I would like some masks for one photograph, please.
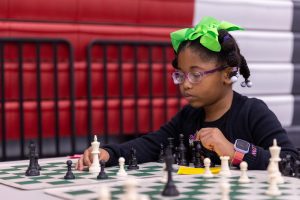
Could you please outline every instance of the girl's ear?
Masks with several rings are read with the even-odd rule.
[[[232,84],[231,78],[232,72],[232,68],[231,67],[227,67],[227,68],[223,70],[223,76],[222,76],[224,84],[228,84],[228,85]]]

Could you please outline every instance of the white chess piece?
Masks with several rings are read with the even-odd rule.
[[[203,175],[203,177],[208,178],[214,177],[213,176],[213,175],[211,171],[210,170],[211,160],[209,158],[205,158],[204,161],[205,171]]]
[[[284,183],[284,180],[280,172],[279,167],[279,163],[281,160],[280,156],[281,146],[280,148],[277,144],[277,140],[275,138],[273,141],[273,146],[272,146],[269,148],[271,156],[267,170],[268,170],[269,179],[269,183],[272,175],[275,174],[276,181],[279,185],[280,184]]]
[[[117,174],[120,178],[121,177],[127,176],[127,172],[125,170],[125,159],[122,157],[120,157],[119,160],[119,170]]]
[[[231,176],[231,174],[229,166],[229,156],[220,156],[221,162],[221,166],[220,175],[223,176]]]
[[[89,169],[89,172],[92,173],[99,173],[100,171],[99,156],[100,150],[99,152],[100,142],[97,141],[97,137],[95,134],[94,139],[95,140],[91,143],[92,147],[92,153],[91,151],[93,158],[93,160],[91,165]]]
[[[129,177],[124,183],[124,189],[125,193],[122,199],[127,200],[140,200],[140,197],[138,193],[137,188],[138,183],[136,179],[131,177]]]
[[[243,161],[240,163],[240,167],[241,175],[238,181],[240,183],[249,183],[250,181],[250,180],[247,174],[248,165],[247,162]]]
[[[99,190],[99,196],[98,200],[111,200],[111,194],[109,188],[105,185],[101,185],[100,189]]]
[[[166,169],[166,163],[164,163],[163,168],[163,177],[162,175],[161,182],[163,183],[167,183],[168,177],[168,173]]]
[[[139,200],[150,200],[150,197],[146,195],[141,195],[140,193],[139,198]]]
[[[270,175],[270,180],[268,190],[266,192],[267,195],[272,196],[277,196],[281,195],[281,192],[278,187],[277,178],[276,176],[278,176],[274,173]]]
[[[220,184],[221,196],[221,200],[230,200],[230,195],[229,197],[230,189],[230,185],[227,180],[226,177],[223,177]]]

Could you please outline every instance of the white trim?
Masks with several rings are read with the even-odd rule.
[[[244,79],[241,75],[238,80],[233,86],[234,90],[242,94],[249,95],[283,95],[292,93],[293,83],[293,78],[294,68],[293,64],[289,63],[248,63],[250,70],[251,75],[250,79],[254,85],[250,88],[246,87],[244,88],[239,85]]]
[[[235,37],[240,48],[241,52],[245,57],[247,61],[256,62],[291,62],[293,54],[293,46],[294,42],[293,33],[289,32],[282,32],[260,31],[234,31],[230,33]]]
[[[284,30],[286,31],[291,30],[293,18],[293,5],[292,1],[288,0],[283,1],[275,0],[253,0],[249,1],[241,0],[195,0],[193,23],[193,25],[197,24],[203,16],[212,16],[220,20],[224,20],[242,26],[247,29],[275,30]]]
[[[292,124],[293,117],[294,111],[294,99],[293,95],[280,95],[276,96],[254,96],[264,101],[268,106],[275,114],[283,126],[291,126]]]

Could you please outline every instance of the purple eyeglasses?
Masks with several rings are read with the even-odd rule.
[[[221,67],[217,67],[211,70],[206,71],[192,72],[185,73],[181,71],[176,71],[172,73],[172,76],[174,84],[181,84],[186,80],[184,79],[188,78],[189,82],[194,83],[199,83],[206,75],[211,74],[217,71],[220,71],[226,68],[228,66],[219,66]]]

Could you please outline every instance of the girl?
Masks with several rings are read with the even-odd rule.
[[[172,75],[175,84],[179,85],[180,91],[189,103],[168,122],[157,131],[122,144],[105,145],[101,150],[100,159],[107,161],[107,165],[116,165],[120,156],[128,160],[130,156],[130,149],[135,147],[137,159],[140,163],[146,162],[157,161],[160,150],[160,144],[167,145],[170,137],[174,138],[175,146],[179,144],[179,135],[184,134],[185,145],[189,146],[189,138],[193,135],[194,140],[198,140],[210,155],[214,163],[220,163],[219,156],[229,156],[232,165],[238,166],[241,161],[247,161],[249,169],[266,169],[270,157],[269,148],[275,138],[281,149],[281,156],[289,154],[296,158],[298,153],[289,140],[285,131],[275,115],[262,100],[251,98],[241,95],[232,90],[232,84],[237,80],[238,70],[245,80],[241,85],[251,87],[250,72],[245,59],[241,54],[238,46],[235,40],[227,31],[242,30],[239,26],[209,17],[205,17],[193,28],[182,29],[171,33],[172,44],[175,51],[175,58],[172,63],[175,71]],[[91,148],[88,148],[79,160],[76,168],[82,170],[84,166],[91,166]]]

